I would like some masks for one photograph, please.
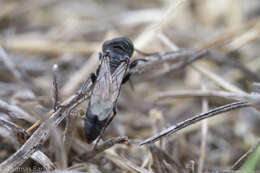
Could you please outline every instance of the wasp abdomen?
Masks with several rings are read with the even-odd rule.
[[[88,109],[86,113],[85,122],[84,121],[85,125],[84,123],[85,129],[85,138],[86,136],[87,143],[92,143],[100,134],[105,124],[106,120],[100,121],[98,119],[97,115],[92,114],[90,109]]]

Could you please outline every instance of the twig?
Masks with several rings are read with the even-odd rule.
[[[213,90],[201,91],[203,90],[178,90],[176,91],[170,91],[160,92],[154,96],[153,96],[155,101],[158,101],[163,99],[172,98],[181,98],[200,97],[219,97],[227,99],[236,100],[238,101],[248,97],[250,95],[246,94],[236,93],[223,91]]]
[[[124,157],[120,156],[114,152],[110,151],[111,150],[106,150],[105,152],[105,156],[110,160],[120,167],[127,170],[131,172],[146,173],[151,173],[151,172],[144,168],[137,166],[136,164],[129,160]]]
[[[153,156],[159,159],[159,164],[164,164],[163,160],[164,160],[174,168],[178,173],[182,173],[183,171],[182,167],[170,156],[165,152],[159,148],[157,147],[153,144],[149,144],[149,148]],[[173,172],[173,170],[170,171]],[[163,172],[162,170],[161,172]]]
[[[157,77],[163,75],[172,71],[173,71],[185,68],[186,67],[196,61],[206,57],[208,55],[208,51],[200,51],[202,52],[197,52],[197,53],[193,55],[189,58],[179,62],[176,64],[171,65],[169,68],[166,68],[157,72],[153,75],[151,76],[153,77]]]
[[[152,149],[150,149],[150,150],[152,154],[153,160],[153,164],[155,171],[155,172],[160,173],[169,173],[169,171],[166,166],[165,164],[160,157],[157,152]]]
[[[16,80],[28,88],[34,91],[35,91],[35,89],[32,82],[28,77],[25,72],[22,71],[17,68],[17,66],[12,60],[1,46],[0,44],[0,58],[8,69],[13,75]]]
[[[206,42],[207,43],[203,42],[196,46],[199,50],[207,49],[219,46],[219,45],[223,45],[226,41],[231,40],[243,34],[248,31],[248,29],[253,27],[257,23],[259,19],[258,18],[254,18],[250,20],[241,27],[239,27],[234,30],[235,29],[229,30],[224,30],[226,31],[219,34],[215,38],[211,38],[210,41]]]
[[[139,143],[139,145],[143,145],[145,144],[154,142],[158,140],[162,137],[176,132],[190,125],[202,120],[206,118],[212,117],[221,113],[241,108],[250,106],[251,105],[249,102],[245,101],[239,101],[241,102],[236,102],[222,106],[212,109],[210,111],[196,115],[177,124],[172,126],[149,138]]]
[[[48,171],[52,171],[56,169],[56,168],[53,162],[43,153],[39,150],[35,152],[31,155],[31,158],[40,164]]]
[[[12,130],[13,132],[18,133],[24,133],[22,134],[27,135],[25,131],[25,129],[24,129],[18,125],[14,123],[2,118],[1,116],[0,119],[0,124],[1,126],[5,126]]]
[[[205,160],[206,150],[207,139],[208,127],[208,119],[204,119],[203,121],[202,119],[201,135],[202,133],[201,140],[201,145],[199,161],[198,168],[198,173],[203,173],[204,164]],[[202,101],[202,112],[207,112],[208,110],[208,100],[205,98],[203,98]],[[207,90],[206,86],[205,81],[202,80],[202,85],[201,87],[203,91]]]
[[[201,66],[200,66],[193,64],[193,67],[200,72],[205,76],[210,79],[217,83],[220,86],[229,91],[237,93],[245,93],[244,91],[237,87],[231,84],[216,74],[212,72]]]
[[[55,168],[54,164],[50,161],[50,160],[45,154],[38,150],[39,151],[37,151],[33,154],[31,156],[32,159],[40,164],[47,170],[54,170]],[[24,129],[21,127],[7,120],[5,120],[0,117],[0,125],[6,126],[10,128],[10,129],[16,133],[21,133],[26,137],[28,136]]]
[[[62,131],[57,128],[58,127],[53,127],[53,126],[51,123],[49,127],[48,128],[48,129],[52,129],[52,133],[50,133],[50,135],[51,149],[55,155],[56,163],[58,169],[65,169],[68,165],[68,155],[66,151],[66,147],[64,146],[63,139],[63,135]],[[66,119],[68,117],[67,115]]]
[[[147,62],[142,62],[138,63],[137,67],[136,67],[133,69],[131,69],[131,73],[139,73],[148,68],[152,65],[159,64],[157,63],[162,63],[168,61],[174,61],[178,62],[179,61],[183,62],[189,58],[193,56],[202,54],[204,57],[203,53],[207,54],[207,51],[202,51],[184,50],[179,50],[177,51],[173,51],[160,53],[156,53],[144,58],[145,60],[146,58]]]
[[[57,127],[58,124],[68,115],[70,111],[89,97],[90,89],[91,91],[91,85],[86,95],[75,95],[71,97],[67,100],[63,102],[62,106],[57,109],[56,111],[52,110],[47,114],[50,115],[50,119],[42,123],[40,126],[32,135],[26,142],[23,146],[7,159],[3,162],[0,165],[0,172],[10,173],[15,171],[15,168],[19,167],[21,165],[37,150],[40,145],[46,141],[49,135],[49,128],[50,124],[53,124],[53,127]],[[42,122],[38,122],[39,125]]]
[[[10,38],[4,42],[4,46],[9,50],[16,51],[28,52],[35,53],[56,54],[60,54],[68,52],[72,53],[85,54],[93,53],[99,46],[99,44],[95,43],[77,42],[71,43],[59,42],[55,42],[37,38],[37,40],[35,39],[16,39],[12,38],[11,40]]]
[[[13,75],[16,79],[17,81],[21,82],[22,80],[22,75],[16,67],[14,63],[12,62],[10,57],[7,54],[1,46],[0,47],[0,58],[6,66],[8,69]]]
[[[213,52],[214,51],[210,51],[209,54],[208,58],[218,63],[224,63],[233,67],[239,70],[249,79],[253,81],[260,81],[260,77],[256,74],[258,73],[253,72],[252,69],[251,69],[247,67],[243,64],[237,60],[236,59],[238,58],[235,58],[225,55]]]
[[[29,122],[34,122],[35,120],[35,118],[29,114],[19,107],[14,105],[11,105],[6,102],[2,100],[0,100],[0,110],[1,110],[8,113],[11,116],[17,119],[23,119]]]
[[[98,145],[95,149],[90,151],[90,152],[85,153],[79,156],[79,159],[86,161],[93,157],[109,148],[110,148],[116,144],[126,143],[128,140],[128,138],[126,137],[118,137],[114,138],[111,138],[106,141],[102,144]]]
[[[57,79],[58,65],[56,64],[54,64],[52,68],[53,76],[53,85],[52,89],[53,88],[52,92],[53,98],[52,97],[53,101],[53,108],[56,112],[58,105],[59,99],[59,95],[58,84]]]
[[[179,49],[180,48],[176,46],[165,34],[161,33],[159,33],[158,36],[159,39],[173,51],[178,51]]]
[[[258,142],[253,146],[244,154],[231,166],[230,170],[234,170],[238,169],[241,165],[246,159],[250,154],[254,152],[256,148],[260,146],[260,140],[258,140]]]
[[[65,148],[67,153],[69,153],[70,147],[71,147],[72,137],[72,133],[74,129],[76,123],[75,119],[77,118],[73,115],[74,112],[72,111],[70,116],[66,117],[66,124],[63,137],[63,145]]]
[[[231,42],[225,47],[229,52],[234,51],[244,45],[248,43],[249,42],[256,40],[258,37],[259,39],[259,28],[260,27],[256,26],[254,27],[250,29],[249,29],[245,32],[239,36],[237,37]]]
[[[89,86],[90,82],[90,75],[87,80],[86,80],[81,88],[77,93],[76,96],[90,95],[91,90],[87,90],[91,87]],[[29,133],[34,129],[40,125],[43,121],[41,120],[39,120],[30,127],[25,131],[28,133]],[[73,96],[71,97],[62,103],[60,106],[63,106],[64,104],[68,104],[68,102],[72,101],[75,96]],[[50,110],[46,116],[47,118],[51,117],[55,112],[53,108],[51,111]]]

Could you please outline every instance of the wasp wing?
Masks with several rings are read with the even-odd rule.
[[[120,92],[122,82],[124,77],[126,73],[128,64],[126,62],[122,62],[119,67],[115,70],[112,76],[112,82],[113,80],[112,85],[113,94],[112,97],[115,104],[116,102]]]
[[[129,65],[125,62],[122,62],[113,73],[111,76],[109,58],[108,56],[104,56],[101,63],[100,68],[92,93],[93,93],[90,99],[90,106],[91,110],[94,115],[97,115],[99,121],[102,121],[106,119],[111,113],[119,95],[122,81],[127,69],[127,65]]]
[[[94,86],[90,100],[90,107],[93,114],[98,116],[98,119],[101,121],[107,118],[110,114],[112,110],[113,106],[113,102],[112,91],[113,91],[112,86],[112,76],[110,71],[109,58],[110,57],[104,56],[102,60],[97,78],[95,82]]]

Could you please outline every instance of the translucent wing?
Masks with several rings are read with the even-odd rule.
[[[115,70],[112,76],[112,87],[113,93],[112,97],[114,101],[115,102],[116,102],[120,92],[121,85],[127,69],[127,63],[121,63],[119,67]]]
[[[101,121],[107,118],[111,113],[119,95],[122,81],[124,76],[127,69],[127,63],[122,62],[119,67],[115,70],[113,74],[111,76],[109,58],[110,57],[104,56],[102,60],[99,72],[93,89],[93,93],[90,99],[90,107],[93,114],[98,116],[98,119]]]
[[[111,112],[113,107],[112,88],[112,76],[110,72],[109,59],[109,57],[105,56],[104,56],[102,60],[98,75],[96,80],[95,85],[92,92],[93,93],[90,99],[90,107],[93,114],[98,116],[98,119],[101,121],[107,118]]]

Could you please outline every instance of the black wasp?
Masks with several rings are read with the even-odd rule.
[[[120,91],[121,85],[129,80],[131,75],[130,70],[135,67],[138,63],[138,61],[145,61],[144,59],[140,59],[130,62],[130,59],[134,51],[134,47],[132,41],[127,38],[119,37],[105,42],[102,47],[102,51],[99,55],[100,64],[96,72],[96,75],[92,73],[91,78],[94,85],[93,88],[86,114],[84,126],[85,126],[85,133],[86,139],[88,143],[92,143],[102,132],[111,121],[116,114],[117,108],[117,101]]]

